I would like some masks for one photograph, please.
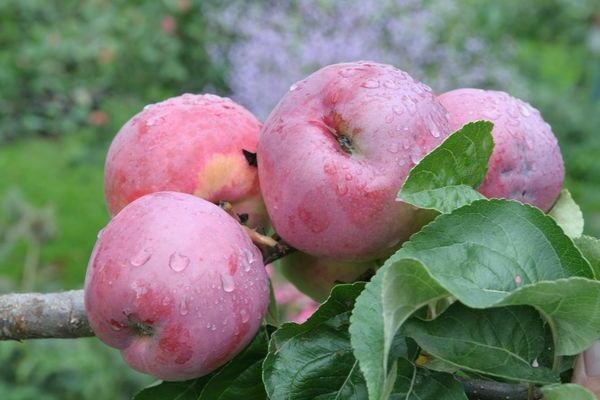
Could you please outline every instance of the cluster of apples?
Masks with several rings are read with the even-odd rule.
[[[565,171],[556,138],[535,108],[503,92],[461,89],[438,95],[406,73],[391,66],[369,62],[331,64],[292,86],[263,125],[245,109],[228,99],[212,95],[183,95],[147,107],[124,125],[110,147],[106,163],[106,197],[112,220],[100,234],[89,263],[85,285],[85,303],[92,329],[103,342],[119,349],[131,367],[164,380],[184,380],[205,375],[235,356],[251,341],[261,324],[269,302],[269,283],[262,255],[241,224],[265,233],[271,224],[276,233],[298,251],[282,260],[284,272],[297,287],[319,301],[325,299],[334,283],[362,279],[430,219],[429,215],[395,198],[410,169],[454,131],[473,120],[492,120],[495,146],[487,175],[479,190],[484,196],[514,199],[548,211],[560,193]],[[219,205],[230,204],[228,213]]]

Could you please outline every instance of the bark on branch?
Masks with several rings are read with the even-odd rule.
[[[89,326],[85,311],[83,297],[83,289],[64,292],[43,294],[39,293],[9,294],[0,296],[0,340],[19,340],[39,338],[76,338],[94,336]]]

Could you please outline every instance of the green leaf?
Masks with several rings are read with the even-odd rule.
[[[273,285],[271,280],[269,280],[269,303],[266,316],[265,315],[265,320],[267,324],[277,327],[280,325],[279,316],[279,311],[276,299],[274,293]]]
[[[269,352],[263,364],[263,378],[269,397],[273,399],[287,399],[291,400],[302,399],[367,399],[367,389],[350,344],[350,336],[348,330],[350,313],[357,297],[364,288],[364,283],[354,283],[335,286],[326,302],[304,323],[300,325],[292,323],[283,324],[272,336],[269,345]]]
[[[410,172],[398,195],[398,199],[420,208],[433,209],[443,213],[448,213],[457,208],[484,197],[473,189],[482,182],[487,172],[489,159],[495,146],[491,134],[493,123],[486,121],[477,121],[466,125],[462,128],[448,137],[444,142],[421,160]]]
[[[600,282],[592,280],[593,274],[589,264],[553,220],[536,208],[506,200],[480,200],[448,214],[441,215],[417,234],[379,270],[373,281],[382,281],[384,323],[384,354],[376,354],[381,347],[374,345],[369,360],[357,350],[357,358],[372,371],[365,376],[370,385],[389,386],[394,376],[388,375],[386,360],[397,331],[411,315],[422,307],[449,296],[472,308],[486,308],[513,305],[531,305],[540,312],[553,332],[556,356],[580,353],[600,336]],[[367,318],[353,321],[352,331],[364,331]],[[381,301],[373,285],[372,302]],[[378,306],[371,304],[372,309],[376,310]]]
[[[350,320],[351,324],[349,329],[354,354],[360,365],[361,370],[366,379],[370,399],[380,399],[390,392],[395,379],[386,380],[385,376],[388,366],[384,364],[384,334],[383,307],[381,299],[383,273],[377,273],[365,287],[357,299]],[[384,386],[384,382],[388,382],[388,386]]]
[[[158,381],[148,386],[137,393],[133,396],[133,400],[197,400],[202,389],[208,380],[208,377],[204,377],[198,379],[180,382],[168,382]]]
[[[582,212],[579,206],[573,199],[570,193],[567,189],[562,189],[558,199],[551,210],[548,213],[556,222],[562,228],[566,235],[572,238],[580,237],[583,233],[584,225],[584,221]]]
[[[133,400],[232,400],[242,398],[249,400],[263,400],[267,398],[261,375],[261,365],[267,352],[268,337],[266,328],[262,328],[253,340],[243,351],[230,361],[214,372],[198,379],[181,382],[156,382],[134,395]]]
[[[596,396],[591,392],[587,389],[582,386],[575,384],[556,384],[542,387],[541,390],[542,391],[544,400],[596,400]]]
[[[437,400],[441,399],[448,400],[467,400],[462,385],[450,374],[431,371],[421,368],[417,368],[407,360],[402,358],[398,360],[397,369],[397,380],[389,400]]]
[[[263,400],[267,398],[264,386],[262,380],[262,372],[261,367],[268,350],[268,336],[266,328],[262,328],[250,345],[243,350],[236,358],[212,374],[210,379],[203,389],[198,400],[235,400],[243,397],[246,400]]]
[[[486,310],[477,310],[466,307],[457,302],[443,314],[433,321],[425,321],[413,318],[404,325],[402,333],[411,337],[429,354],[465,370],[512,380],[536,383],[550,383],[557,382],[559,378],[545,367],[533,368],[532,363],[544,350],[544,322],[534,309],[522,306],[497,308]]]
[[[584,257],[591,265],[595,273],[596,278],[600,278],[600,240],[586,235],[584,235],[573,239],[575,244]]]

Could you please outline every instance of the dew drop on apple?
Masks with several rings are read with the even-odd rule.
[[[392,89],[397,89],[401,86],[399,84],[391,80],[388,80],[384,82],[384,86],[387,88]]]
[[[242,308],[240,311],[240,314],[242,323],[247,323],[249,320],[249,315],[246,309]]]
[[[346,184],[342,182],[341,182],[336,185],[336,191],[338,194],[343,196],[344,195],[347,193],[348,189]]]
[[[186,269],[190,262],[190,259],[186,256],[180,253],[176,252],[175,252],[171,254],[169,261],[169,266],[172,270],[176,272],[180,272]]]
[[[215,324],[212,324],[210,329],[212,330],[210,331],[216,331],[217,328]]]
[[[346,181],[351,181],[353,178],[352,174],[348,173],[345,176]]]
[[[393,143],[389,146],[388,150],[390,153],[395,154],[399,152],[399,145],[397,143]]]
[[[380,85],[379,81],[378,81],[374,79],[370,78],[361,84],[362,87],[370,89],[378,88]]]
[[[99,230],[97,234],[97,239],[100,239],[102,236],[104,232],[104,228],[103,228]]]
[[[289,89],[290,92],[294,91],[298,88],[298,84],[296,83],[295,83],[291,85]]]
[[[152,254],[150,250],[146,248],[142,249],[132,257],[129,261],[130,264],[135,267],[141,266],[148,262],[152,256]]]
[[[404,110],[404,108],[400,105],[396,105],[392,107],[392,111],[397,114],[399,115],[403,114]]]
[[[182,316],[184,316],[188,314],[189,312],[189,310],[186,298],[183,298],[179,306],[179,311]]]
[[[529,109],[526,105],[521,105],[520,108],[521,114],[525,117],[527,118],[528,117],[532,114],[531,113]]]
[[[222,273],[221,275],[221,279],[223,290],[228,293],[230,293],[234,291],[235,287],[234,281],[232,276],[226,273]]]

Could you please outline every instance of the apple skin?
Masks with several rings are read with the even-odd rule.
[[[371,270],[374,273],[377,268],[375,261],[367,262],[343,262],[314,257],[301,252],[295,252],[281,259],[280,269],[285,277],[300,291],[318,302],[324,302],[328,297],[331,290],[336,284],[343,283],[350,283],[354,282],[366,274]]]
[[[120,350],[125,361],[135,369],[163,380],[176,381],[195,378],[209,373],[232,358],[248,344],[259,329],[269,301],[268,279],[260,252],[252,243],[240,224],[218,206],[189,194],[170,192],[156,192],[142,197],[129,204],[101,231],[89,263],[85,283],[85,306],[92,330],[101,341]]]
[[[346,261],[369,260],[388,255],[419,228],[416,208],[396,201],[396,196],[410,169],[427,153],[442,142],[450,132],[445,111],[427,86],[392,66],[368,62],[356,62],[331,65],[314,73],[304,80],[293,85],[270,115],[261,132],[258,147],[258,167],[262,194],[272,223],[277,233],[292,246],[314,256]]]
[[[478,120],[489,120],[494,123],[493,134],[495,147],[491,157],[487,174],[478,191],[490,198],[508,198],[535,206],[546,212],[550,209],[558,197],[564,180],[564,166],[558,142],[550,127],[543,119],[538,110],[527,103],[504,92],[465,88],[451,91],[440,95],[438,99],[448,111],[450,126],[455,131],[467,123]]]
[[[248,215],[248,225],[252,227],[268,227],[268,219],[260,193],[257,168],[248,164],[242,149],[255,153],[261,124],[249,111],[229,99],[210,94],[202,95],[184,94],[146,107],[123,126],[114,139],[108,152],[105,167],[105,194],[110,215],[116,215],[125,205],[146,194],[159,191],[174,191],[192,194],[217,204],[221,201],[231,202],[234,212]]]

